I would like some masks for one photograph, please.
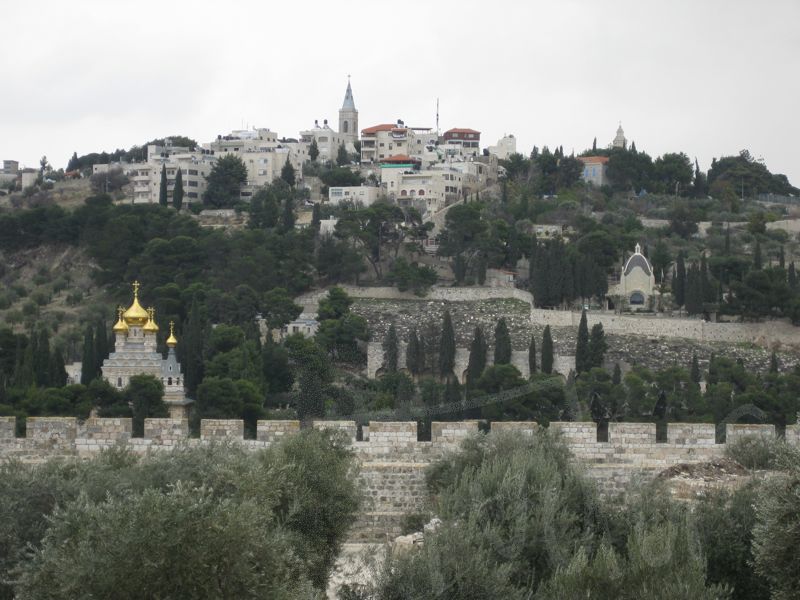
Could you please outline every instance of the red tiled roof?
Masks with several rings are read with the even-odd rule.
[[[473,129],[467,128],[452,128],[452,129],[445,131],[444,134],[445,135],[452,133],[465,133],[480,134],[480,132]]]
[[[579,160],[585,163],[593,164],[604,164],[609,161],[609,157],[605,156],[585,156],[583,157],[578,157]]]
[[[401,154],[399,155],[393,155],[379,161],[385,163],[401,163],[420,162],[419,159],[414,158],[410,156]]]
[[[383,131],[389,131],[397,128],[396,124],[381,124],[363,129],[362,130],[362,134],[371,134]]]

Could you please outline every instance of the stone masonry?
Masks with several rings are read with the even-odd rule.
[[[445,453],[456,450],[465,437],[478,434],[478,421],[432,423],[430,442],[418,441],[416,422],[373,422],[362,428],[362,440],[358,440],[354,421],[316,421],[313,428],[342,430],[359,463],[359,476],[365,502],[350,537],[353,542],[381,542],[399,535],[404,514],[422,511],[428,499],[424,476],[426,467]],[[196,445],[219,441],[240,443],[253,450],[265,448],[284,437],[300,432],[299,421],[258,421],[256,440],[244,440],[241,420],[203,420],[200,439],[188,437],[188,421],[172,419],[146,419],[143,438],[132,438],[131,419],[90,419],[81,424],[74,418],[37,417],[28,419],[25,439],[14,437],[15,417],[0,417],[0,460],[13,458],[26,462],[39,462],[56,457],[90,458],[105,448],[118,445],[139,454],[155,451],[167,451],[179,444]],[[607,442],[599,442],[596,424],[592,422],[555,422],[550,424],[573,454],[575,460],[606,494],[621,491],[635,478],[650,477],[675,464],[704,462],[724,454],[725,444],[715,444],[715,426],[711,424],[669,423],[667,429],[667,443],[657,443],[655,425],[651,423],[610,423]],[[745,435],[775,436],[774,426],[727,424],[726,434],[729,442]],[[534,422],[499,422],[491,424],[492,431],[515,431],[534,436],[540,427]],[[786,427],[786,440],[800,446],[800,424]]]

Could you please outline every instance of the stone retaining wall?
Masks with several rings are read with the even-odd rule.
[[[313,428],[343,431],[360,465],[360,480],[365,502],[352,535],[352,541],[381,541],[399,534],[404,514],[423,510],[426,501],[425,468],[445,453],[455,450],[465,438],[478,433],[478,421],[431,423],[431,442],[418,441],[417,422],[372,422],[368,427],[368,441],[356,441],[356,424],[352,421],[315,421]],[[197,445],[217,440],[239,441],[250,449],[266,448],[272,443],[300,431],[299,421],[258,421],[256,440],[243,440],[243,422],[239,420],[202,420],[200,439],[188,439],[188,422],[174,419],[146,419],[143,438],[131,438],[131,419],[91,419],[80,425],[75,418],[30,417],[27,422],[27,438],[13,437],[16,423],[14,417],[0,417],[0,459],[15,458],[29,462],[40,462],[53,457],[90,457],[111,446],[118,445],[139,454],[154,450],[169,450],[179,443]],[[651,423],[610,423],[607,442],[598,442],[595,422],[553,422],[549,428],[557,431],[587,475],[596,480],[606,494],[622,490],[636,477],[649,477],[674,464],[703,462],[724,452],[725,444],[715,444],[714,424],[669,423],[667,427],[667,443],[657,443],[655,425]],[[728,443],[749,434],[775,436],[774,426],[728,424],[726,430]],[[500,422],[491,424],[492,431],[515,431],[534,436],[540,428],[535,422]],[[800,424],[786,427],[786,440],[800,446]]]

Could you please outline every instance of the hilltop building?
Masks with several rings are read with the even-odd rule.
[[[508,135],[504,135],[494,146],[489,146],[488,149],[489,154],[495,156],[499,160],[506,160],[513,154],[517,152],[516,143],[516,139],[512,133]]]
[[[133,285],[134,298],[127,310],[119,307],[117,321],[113,328],[115,336],[115,347],[103,364],[101,369],[103,378],[116,388],[121,389],[127,386],[132,376],[143,374],[152,375],[162,381],[165,390],[164,399],[169,409],[171,418],[188,418],[188,411],[192,401],[186,398],[181,368],[175,353],[177,342],[172,323],[170,323],[170,336],[165,340],[169,351],[165,360],[157,349],[157,336],[159,328],[155,321],[155,309],[144,309],[139,302],[139,282],[135,281]]]
[[[358,111],[355,106],[350,80],[348,75],[348,82],[342,107],[339,111],[339,134],[347,144],[355,148],[355,143],[358,139],[359,130],[358,129]]]
[[[578,158],[583,164],[583,169],[581,176],[583,181],[599,188],[610,183],[607,176],[607,165],[610,157],[605,156],[587,156]]]
[[[627,141],[620,123],[616,132],[616,135],[611,145],[612,148],[627,149]]]

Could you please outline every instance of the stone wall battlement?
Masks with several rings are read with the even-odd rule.
[[[349,441],[360,465],[359,476],[364,502],[350,537],[351,542],[381,542],[399,535],[405,514],[424,510],[428,499],[424,470],[436,459],[457,448],[466,437],[479,431],[479,421],[435,422],[431,424],[431,441],[418,441],[417,422],[372,422],[362,427],[360,437],[355,421],[314,421],[313,428],[340,430]],[[184,419],[145,419],[143,438],[132,437],[132,419],[109,419],[93,418],[79,423],[76,418],[28,417],[25,438],[15,437],[16,422],[14,417],[0,417],[0,460],[13,459],[34,463],[57,457],[90,458],[105,448],[120,446],[140,454],[152,451],[169,451],[178,444],[198,445],[215,441],[240,443],[251,450],[262,448],[300,431],[300,421],[257,421],[256,440],[243,439],[244,425],[241,420],[202,420],[199,438],[190,438],[188,421]],[[573,454],[575,462],[607,493],[622,491],[636,477],[649,477],[674,464],[704,462],[723,453],[726,445],[715,443],[715,426],[711,424],[668,423],[666,443],[656,442],[656,426],[651,423],[609,423],[607,442],[598,442],[597,425],[593,422],[555,422],[550,424]],[[729,442],[746,435],[775,436],[774,426],[727,424],[725,433]],[[492,431],[514,431],[534,436],[541,428],[534,422],[497,422],[490,425]],[[800,424],[786,427],[786,440],[800,446]]]

